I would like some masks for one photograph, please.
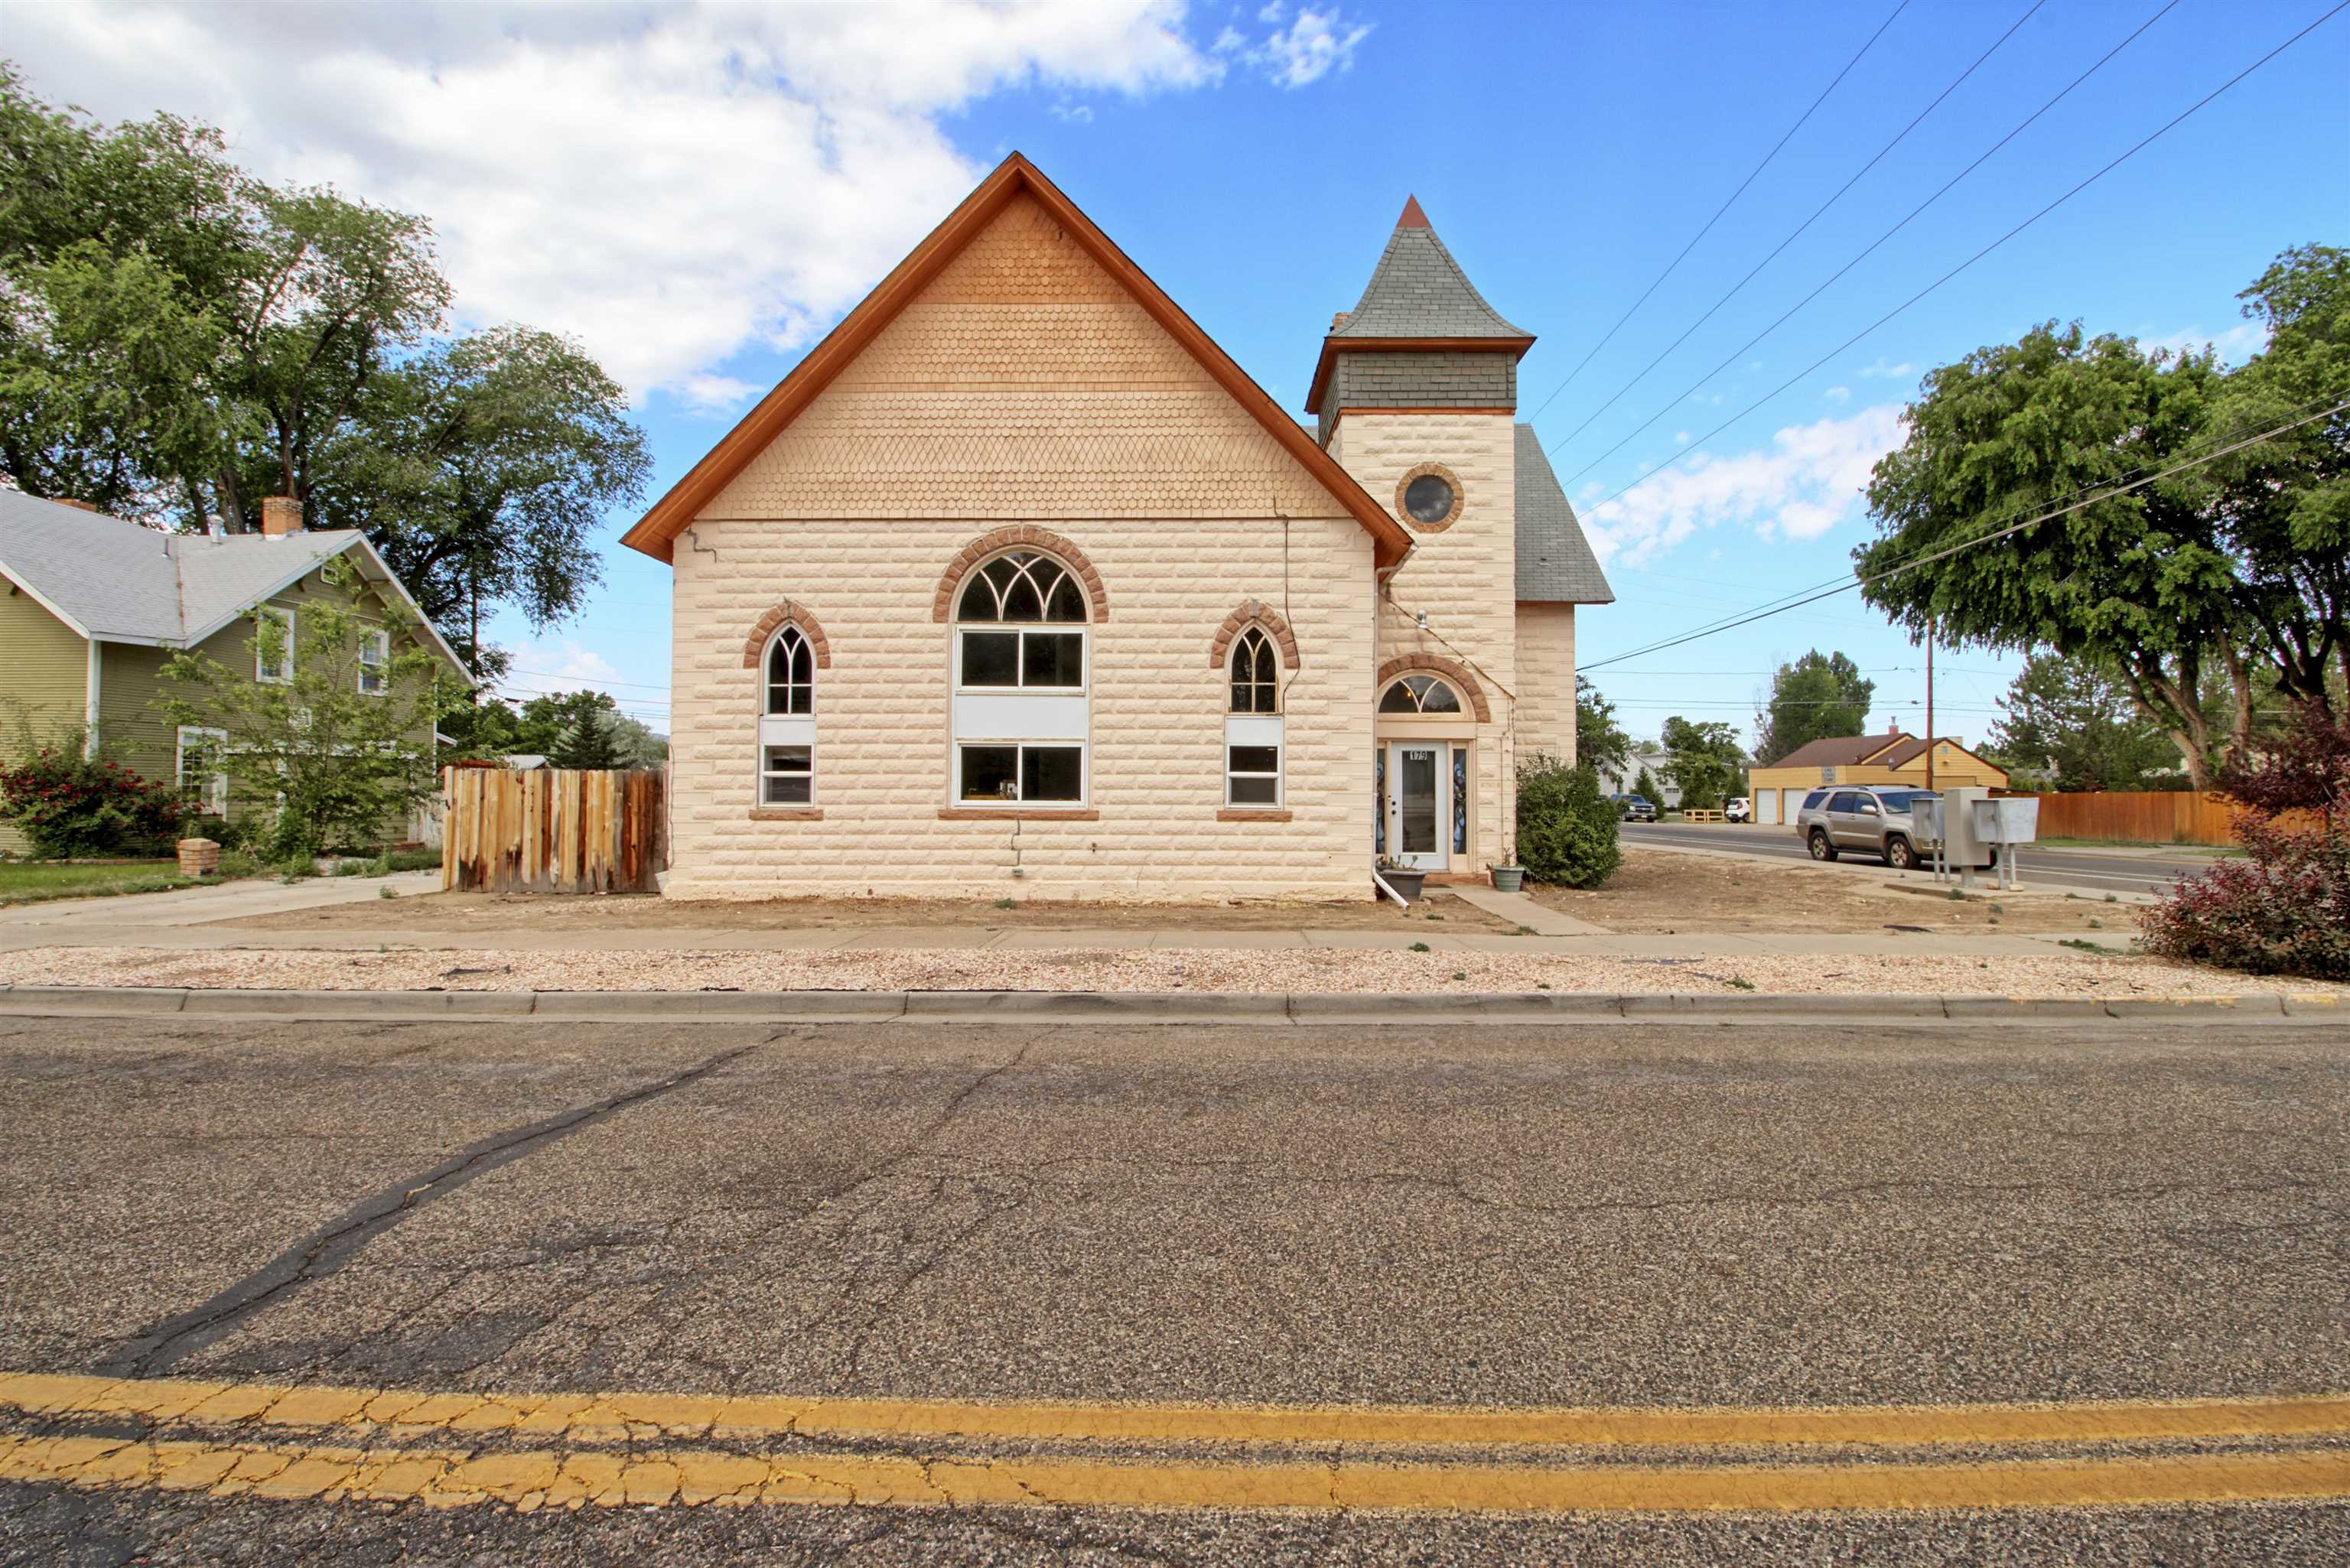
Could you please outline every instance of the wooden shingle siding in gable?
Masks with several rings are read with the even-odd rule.
[[[700,512],[704,519],[1074,518],[1343,516],[1334,498],[1026,194],[1016,196],[790,425]]]

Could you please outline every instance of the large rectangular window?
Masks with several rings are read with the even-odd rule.
[[[767,805],[813,805],[813,746],[802,745],[764,746],[764,752],[762,802]]]
[[[958,797],[962,803],[1018,802],[1056,805],[1078,804],[1084,800],[1084,748],[1080,745],[1033,743],[976,743],[959,746]]]
[[[228,778],[221,764],[226,737],[224,731],[182,726],[177,730],[176,775],[180,792],[192,809],[202,814],[223,817],[226,814]]]
[[[966,690],[1009,690],[1032,689],[1062,691],[1081,691],[1085,685],[1085,634],[1080,631],[1047,630],[964,630],[959,633],[958,687]]]

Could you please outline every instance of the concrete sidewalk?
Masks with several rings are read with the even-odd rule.
[[[338,904],[380,899],[384,888],[402,897],[439,891],[441,872],[425,870],[379,877],[342,877],[307,878],[289,884],[276,878],[254,877],[161,892],[49,900],[0,908],[0,947],[51,945],[47,940],[21,940],[26,933],[104,932],[178,929],[248,917],[309,910]]]

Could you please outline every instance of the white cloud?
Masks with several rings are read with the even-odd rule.
[[[1823,395],[1830,402],[1839,404],[1848,402],[1852,394],[1849,388],[1840,385],[1828,388]]]
[[[757,384],[730,377],[708,373],[695,373],[683,378],[675,384],[679,398],[692,413],[705,417],[718,417],[735,412],[764,389]]]
[[[1370,24],[1351,25],[1335,9],[1326,12],[1302,7],[1287,29],[1274,32],[1239,57],[1260,68],[1270,82],[1292,89],[1310,85],[1335,70],[1342,73],[1351,67],[1355,51],[1372,31]],[[1277,24],[1282,7],[1271,4],[1260,15],[1260,20]]]
[[[349,195],[431,216],[463,324],[517,320],[577,335],[636,394],[715,374],[742,348],[801,348],[858,298],[964,194],[982,172],[942,129],[944,117],[991,93],[1043,88],[1080,114],[1072,94],[1139,95],[1206,88],[1224,78],[1229,63],[1187,36],[1182,0],[1041,0],[1021,5],[704,6],[475,5],[162,5],[126,4],[14,6],[6,47],[37,94],[117,120],[168,109],[221,125],[240,161],[271,180],[334,184]],[[1289,27],[1232,51],[1287,87],[1343,67],[1366,30],[1302,11]]]
[[[1678,444],[1687,444],[1691,438],[1691,433],[1685,430],[1677,430],[1673,434],[1672,439]]]
[[[1591,541],[1603,560],[1620,559],[1637,566],[1700,532],[1726,524],[1745,527],[1763,542],[1814,540],[1856,512],[1873,463],[1902,440],[1901,406],[1888,404],[1776,431],[1768,448],[1731,456],[1697,455],[1645,481],[1617,499],[1595,504],[1603,490],[1587,486],[1580,511]]]
[[[2174,355],[2214,347],[2224,363],[2238,364],[2266,348],[2269,331],[2263,323],[2246,320],[2213,335],[2195,327],[2159,335],[2143,335],[2138,338],[2142,350],[2166,349]]]
[[[1861,368],[1856,373],[1861,378],[1892,378],[1907,376],[1913,372],[1914,367],[1909,361],[1889,362],[1885,357],[1881,356],[1869,366]]]
[[[1069,123],[1090,123],[1094,118],[1094,111],[1090,105],[1065,103],[1054,104],[1049,110],[1055,119]]]
[[[569,638],[556,640],[524,640],[513,646],[513,670],[502,684],[500,694],[518,701],[533,696],[586,689],[605,690],[619,681],[619,670],[599,653]],[[610,693],[621,701],[630,701],[622,693],[635,689],[623,683]]]

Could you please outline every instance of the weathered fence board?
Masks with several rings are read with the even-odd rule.
[[[446,814],[443,840],[443,888],[449,890],[568,893],[650,891],[665,864],[663,774],[658,771],[452,768],[442,771]]]

